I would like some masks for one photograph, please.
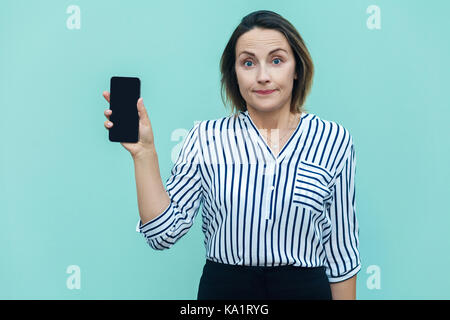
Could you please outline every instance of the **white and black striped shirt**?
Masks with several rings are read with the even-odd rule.
[[[143,234],[150,247],[157,250],[167,249],[188,232],[202,204],[202,229],[205,235],[206,258],[216,262],[235,265],[260,266],[293,265],[303,267],[325,266],[329,282],[343,281],[355,275],[361,267],[358,245],[359,228],[356,215],[355,192],[355,152],[352,137],[347,129],[335,122],[324,120],[313,114],[302,113],[300,122],[278,155],[274,155],[247,111],[240,111],[236,118],[232,115],[218,119],[202,121],[193,126],[185,138],[181,151],[166,183],[166,190],[171,200],[169,206],[158,216],[143,225],[140,220],[135,230]]]

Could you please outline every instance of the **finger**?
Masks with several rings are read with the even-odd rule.
[[[150,120],[147,113],[146,109],[143,102],[143,98],[142,97],[138,99],[137,106],[139,116],[140,120],[144,122],[146,124],[150,124]]]
[[[110,128],[113,126],[113,123],[109,121],[105,121],[104,124],[105,127],[109,129]]]
[[[108,109],[107,110],[106,109],[104,113],[106,117],[109,121],[109,119],[112,113],[112,110]]]
[[[109,102],[110,102],[110,93],[108,91],[104,91],[103,94],[104,98]]]

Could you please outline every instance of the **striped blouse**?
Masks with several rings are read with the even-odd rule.
[[[330,283],[343,281],[358,273],[361,267],[358,245],[359,228],[356,215],[355,192],[355,153],[352,137],[347,129],[335,122],[322,119],[313,114],[303,113],[299,123],[277,156],[273,153],[246,110],[223,118],[198,122],[188,132],[177,160],[166,183],[166,190],[171,200],[170,204],[159,216],[144,224],[139,219],[136,230],[142,234],[151,248],[158,250],[168,249],[189,231],[202,203],[202,230],[205,236],[206,259],[225,264],[253,266],[271,266],[290,265],[304,267],[324,266]]]

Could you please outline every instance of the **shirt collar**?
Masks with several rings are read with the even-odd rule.
[[[295,131],[291,135],[289,139],[283,147],[283,148],[276,157],[274,155],[256,126],[250,116],[247,110],[240,112],[246,122],[249,129],[249,134],[261,147],[270,157],[280,163],[284,157],[292,152],[298,139],[300,138],[302,133],[306,126],[306,118],[308,114],[303,111],[299,122]]]

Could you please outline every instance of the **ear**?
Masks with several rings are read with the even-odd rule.
[[[294,79],[297,79],[297,73],[295,73]]]

